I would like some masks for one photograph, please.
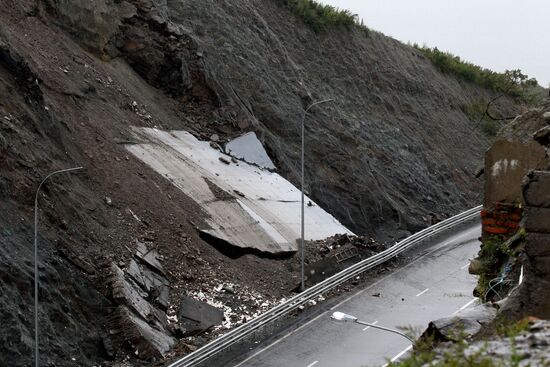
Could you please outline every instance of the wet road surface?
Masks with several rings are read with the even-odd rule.
[[[423,254],[409,263],[344,299],[339,303],[293,331],[282,335],[275,341],[251,351],[233,367],[282,367],[346,367],[383,366],[390,360],[396,360],[407,354],[412,347],[408,340],[398,335],[352,323],[339,323],[329,319],[333,311],[340,311],[353,315],[366,322],[392,328],[406,328],[414,330],[416,337],[426,328],[429,321],[451,315],[476,303],[472,293],[476,283],[476,277],[468,274],[469,260],[475,257],[479,249],[480,225],[472,225],[423,249]]]

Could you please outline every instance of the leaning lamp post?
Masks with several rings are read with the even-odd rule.
[[[352,322],[363,325],[378,329],[397,334],[407,339],[414,344],[416,342],[412,338],[401,332],[397,330],[388,328],[373,324],[368,323],[360,320],[356,317],[351,315],[340,312],[334,312],[331,317],[334,320],[341,322]]]
[[[38,274],[38,201],[40,189],[47,180],[52,176],[64,173],[69,173],[75,171],[82,170],[84,167],[76,167],[74,168],[64,169],[50,173],[41,181],[36,191],[34,206],[34,309],[35,343],[35,366],[39,367],[39,344],[38,301],[39,275]]]
[[[305,254],[304,247],[305,249],[304,239],[305,225],[304,220],[305,212],[304,191],[305,187],[304,180],[304,167],[305,145],[305,123],[306,117],[310,110],[314,107],[320,104],[330,102],[334,99],[325,99],[327,100],[318,101],[309,105],[304,112],[301,123],[301,234],[300,241],[301,263],[301,291],[305,291],[305,279],[304,268]]]

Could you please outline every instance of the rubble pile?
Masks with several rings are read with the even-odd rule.
[[[333,275],[351,265],[359,261],[370,257],[385,250],[386,246],[377,242],[372,238],[364,236],[353,236],[345,234],[340,234],[318,241],[308,241],[305,243],[306,261],[306,266],[305,270],[306,282],[309,286],[313,285]],[[297,256],[295,262],[301,261]]]
[[[344,234],[338,234],[322,240],[314,241],[307,241],[306,246],[317,250],[315,255],[315,251],[310,251],[311,257],[307,258],[310,262],[323,259],[330,256],[334,256],[338,253],[343,251],[348,248],[355,248],[357,251],[357,256],[360,258],[366,258],[385,250],[385,246],[379,243],[374,239],[366,236],[355,236]]]

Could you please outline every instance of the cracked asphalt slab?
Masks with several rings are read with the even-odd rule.
[[[417,336],[424,330],[429,321],[451,315],[476,303],[476,299],[472,295],[477,279],[468,273],[468,265],[479,249],[480,226],[476,223],[433,242],[430,247],[423,247],[423,254],[386,276],[350,295],[334,306],[292,331],[281,334],[279,338],[267,344],[260,345],[233,364],[234,367],[271,366],[321,367],[338,366],[342,367],[381,366],[405,356],[412,348],[411,343],[401,336],[353,323],[341,323],[331,320],[330,315],[336,310],[356,316],[359,320],[385,327],[410,330]]]

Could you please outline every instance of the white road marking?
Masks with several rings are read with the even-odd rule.
[[[255,357],[279,343],[300,330],[304,328],[308,325],[315,321],[326,314],[328,312],[324,312],[314,318],[303,325],[292,331],[276,341],[264,348],[258,351],[244,360],[238,364],[233,367],[238,367],[242,365],[250,360]],[[317,363],[318,361],[314,362]]]
[[[462,270],[468,268],[470,265],[470,263],[467,264],[461,267]]]
[[[454,315],[467,308],[471,305],[476,301],[479,299],[477,298],[475,298],[473,299],[456,311],[451,315]]]
[[[369,330],[368,329],[372,326],[368,326],[364,328],[363,331]],[[375,321],[371,323],[372,325],[376,325],[378,322],[379,321]]]
[[[413,348],[413,345],[409,345],[408,347],[395,356],[390,360],[390,362],[394,362],[396,361],[405,354]],[[385,367],[386,367],[390,364],[388,363],[387,363],[382,366]]]
[[[318,363],[320,361],[316,361],[307,366],[308,367],[312,367]]]
[[[426,288],[425,290],[417,294],[416,297],[418,297],[422,295],[428,291],[429,291],[429,288]]]

